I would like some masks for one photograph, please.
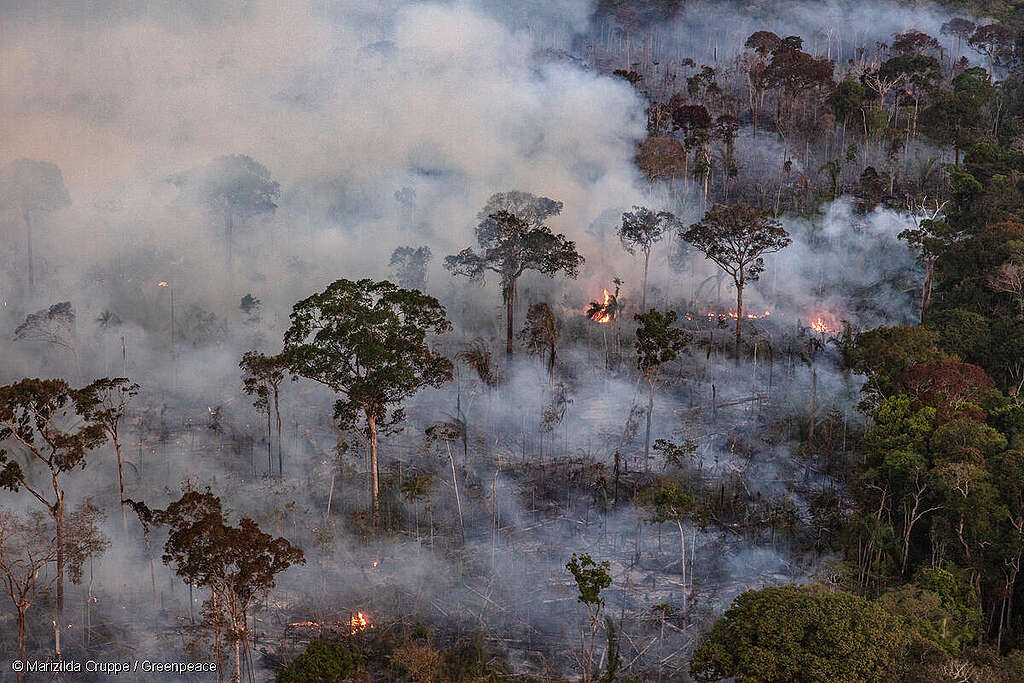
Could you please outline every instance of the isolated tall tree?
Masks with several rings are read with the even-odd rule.
[[[289,361],[285,353],[270,356],[254,351],[249,351],[243,354],[239,366],[242,370],[243,388],[246,394],[255,397],[253,406],[267,410],[268,430],[268,475],[272,473],[271,460],[271,405],[276,418],[278,474],[283,477],[282,434],[282,423],[279,398],[281,385],[285,377],[285,372],[289,367]]]
[[[555,316],[549,305],[545,302],[538,302],[530,307],[527,313],[525,324],[521,334],[529,351],[534,354],[547,356],[547,368],[549,376],[553,376],[555,364],[557,345],[559,338],[559,332]]]
[[[87,453],[103,444],[107,434],[101,424],[73,418],[84,418],[75,403],[75,392],[62,380],[25,379],[0,388],[0,487],[15,491],[25,490],[43,505],[54,521],[56,536],[56,594],[57,648],[59,656],[59,634],[64,624],[65,494],[62,478],[68,473],[85,466]],[[15,451],[45,472],[44,483],[38,483],[13,457]]]
[[[234,682],[239,683],[241,679],[241,643],[248,638],[247,616],[255,597],[274,588],[277,575],[295,564],[304,564],[303,552],[283,537],[275,538],[261,531],[256,522],[249,518],[242,518],[237,526],[229,526],[219,498],[210,493],[189,490],[164,510],[149,510],[144,504],[132,503],[145,525],[168,526],[169,532],[162,559],[166,565],[174,564],[176,573],[189,583],[210,590],[212,611],[228,616],[235,657]]]
[[[123,527],[127,531],[127,513],[122,451],[120,437],[120,422],[131,399],[138,394],[140,387],[126,378],[102,378],[95,381],[75,393],[75,400],[79,412],[90,422],[101,426],[114,446],[116,455]]]
[[[0,171],[0,203],[13,207],[20,212],[26,232],[26,254],[29,290],[34,291],[33,221],[36,216],[62,208],[70,204],[70,199],[60,169],[52,163],[27,159],[18,159],[7,164]]]
[[[80,374],[80,357],[76,341],[75,328],[76,314],[70,301],[55,303],[46,309],[27,315],[25,319],[14,331],[14,341],[29,341],[45,343],[64,349],[72,354],[75,365],[76,374]]]
[[[445,257],[445,267],[455,275],[462,275],[476,281],[482,281],[486,272],[491,271],[499,276],[503,300],[506,307],[506,353],[510,356],[514,352],[513,343],[514,307],[518,280],[526,270],[534,270],[552,276],[561,271],[575,280],[585,259],[576,251],[575,243],[561,234],[556,235],[543,223],[547,218],[559,214],[562,208],[561,202],[523,192],[512,191],[493,195],[478,216],[480,220],[475,232],[480,251],[467,248],[458,254]]]
[[[906,241],[909,247],[918,251],[920,260],[925,266],[925,279],[923,284],[920,310],[922,322],[930,304],[936,263],[940,255],[951,246],[957,237],[954,230],[941,216],[943,205],[938,205],[932,210],[922,210],[914,213],[916,227],[899,232],[898,237]]]
[[[968,45],[980,55],[986,57],[988,62],[988,73],[990,78],[994,78],[994,67],[1006,65],[1014,54],[1016,36],[1012,29],[1000,23],[992,23],[978,26],[968,39]]]
[[[401,403],[424,387],[439,387],[452,378],[453,365],[448,359],[432,350],[426,339],[428,333],[441,334],[451,329],[445,310],[437,300],[419,292],[402,289],[387,281],[339,279],[325,290],[295,304],[284,340],[292,374],[320,382],[342,396],[335,404],[335,417],[343,429],[353,429],[362,417],[371,455],[371,490],[375,517],[379,507],[378,460],[378,434],[399,430],[405,416]]]
[[[31,606],[48,594],[57,576],[46,571],[47,566],[55,562],[57,546],[53,539],[53,530],[42,511],[33,511],[23,516],[6,507],[0,507],[0,580],[17,613],[17,659],[23,661],[26,657],[26,613]],[[24,672],[18,672],[19,683],[24,680]]]
[[[246,155],[230,155],[216,158],[206,166],[174,177],[171,181],[182,187],[185,196],[195,200],[220,217],[223,223],[225,244],[229,263],[231,262],[233,249],[233,234],[236,224],[258,215],[272,213],[277,207],[277,202],[280,197],[280,185],[271,178],[269,170],[257,161]]]
[[[424,246],[414,248],[410,246],[401,246],[393,250],[389,264],[393,271],[398,284],[405,289],[414,289],[422,291],[426,290],[427,269],[432,258],[431,248]]]
[[[668,231],[677,225],[677,220],[672,213],[665,211],[656,212],[644,207],[634,206],[633,211],[624,213],[618,233],[622,246],[629,254],[634,255],[638,249],[644,254],[644,269],[641,302],[641,311],[646,310],[646,299],[649,259],[651,251],[657,242],[661,240]]]
[[[700,222],[691,225],[689,229],[681,234],[682,238],[702,252],[732,278],[737,292],[737,301],[735,334],[737,360],[740,352],[743,318],[743,292],[747,283],[758,279],[764,268],[763,255],[777,252],[789,245],[791,240],[779,222],[762,210],[744,205],[714,205]]]
[[[679,319],[675,310],[662,313],[652,309],[647,313],[635,315],[634,319],[639,323],[636,333],[637,368],[648,384],[649,392],[644,449],[645,471],[649,463],[650,439],[655,387],[662,366],[676,359],[681,351],[692,341],[692,334],[682,329],[671,326]]]

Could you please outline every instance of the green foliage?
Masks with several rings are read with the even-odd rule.
[[[578,601],[590,607],[596,607],[604,603],[600,593],[612,583],[609,572],[611,564],[607,561],[595,562],[589,554],[578,555],[574,553],[571,558],[566,564],[566,569],[572,574],[578,589]]]
[[[323,293],[315,294],[295,304],[291,317],[291,326],[284,335],[285,349],[292,373],[325,384],[341,395],[335,406],[335,415],[343,429],[353,428],[361,412],[366,417],[368,432],[372,421],[379,431],[397,427],[404,420],[404,411],[398,407],[402,401],[426,386],[438,387],[452,378],[452,363],[431,349],[426,340],[427,333],[443,334],[452,328],[444,309],[436,299],[416,291],[404,290],[387,281],[376,282],[368,279],[353,281],[342,279],[334,282]]]
[[[349,641],[339,638],[323,638],[312,641],[302,653],[286,667],[277,673],[275,679],[276,683],[332,683],[343,680],[360,671],[364,662],[363,654]]]
[[[690,663],[690,673],[697,681],[713,681],[728,677],[766,683],[801,681],[896,681],[909,664],[904,658],[911,644],[911,635],[903,621],[872,602],[845,592],[830,592],[820,587],[809,585],[762,589],[743,593],[715,624],[705,642],[697,648]]]
[[[652,309],[646,313],[634,315],[634,319],[639,323],[636,333],[635,347],[636,347],[638,368],[644,376],[650,378],[657,373],[661,366],[676,359],[681,351],[689,344],[693,337],[690,332],[672,326],[678,318],[676,311],[667,311],[662,313]]]
[[[872,414],[875,424],[864,436],[864,446],[868,453],[868,464],[877,464],[889,451],[909,451],[919,453],[925,452],[928,439],[934,427],[935,409],[927,406],[915,409],[909,396],[898,395],[882,401]]]

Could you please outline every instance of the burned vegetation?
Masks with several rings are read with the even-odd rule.
[[[0,8],[12,38],[0,45],[3,122],[16,140],[0,151],[0,333],[7,335],[0,362],[0,648],[5,679],[101,680],[87,662],[149,663],[132,680],[331,681],[1014,681],[1024,679],[1024,401],[1024,21],[1005,3],[756,6],[605,0],[508,9],[500,3],[341,3],[338,7],[212,4],[201,12],[91,6],[74,13]]]

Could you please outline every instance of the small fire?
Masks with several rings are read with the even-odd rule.
[[[158,287],[168,287],[168,282],[166,281],[162,281],[158,283]]]
[[[816,314],[808,323],[809,328],[815,332],[822,334],[828,334],[838,331],[838,326],[835,321],[834,317],[827,313],[825,314]]]
[[[358,612],[353,616],[349,620],[350,635],[354,635],[357,633],[362,632],[368,629],[373,629],[373,625],[362,612]]]
[[[301,622],[293,622],[288,624],[289,627],[298,628],[320,628],[321,626],[318,622],[310,621],[303,621]]]
[[[603,291],[603,304],[598,307],[596,311],[594,309],[598,306],[598,302],[592,302],[591,307],[586,314],[597,323],[604,324],[608,323],[612,321],[612,313],[609,309],[611,302],[611,296],[606,288]]]

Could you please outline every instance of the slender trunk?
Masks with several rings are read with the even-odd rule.
[[[269,402],[268,400],[267,409],[267,427],[268,441],[267,445],[268,453],[268,470],[267,475],[268,477],[272,476],[272,447],[273,443],[272,434],[272,423],[271,419],[272,417]]]
[[[516,280],[509,280],[503,286],[503,298],[506,305],[506,354],[510,356],[514,353],[513,340],[514,309],[516,290]]]
[[[743,298],[744,274],[741,267],[738,278],[735,282],[737,289],[737,301],[735,337],[736,353],[736,363],[739,364],[741,355],[741,335],[743,316]]]
[[[453,455],[450,446],[450,441],[445,440],[445,442],[450,461],[452,473],[453,485],[459,518],[462,540],[465,544],[465,532],[464,521],[456,475],[456,470]]]
[[[283,478],[282,436],[282,422],[279,404],[279,393],[276,387],[274,389],[274,407],[276,416],[277,438],[277,455],[279,471],[279,477]]]
[[[686,571],[685,535],[682,523],[680,519],[676,519],[677,524],[680,536],[681,548],[681,565],[682,587],[682,610],[685,616],[688,610],[687,605],[688,601]]]
[[[241,638],[236,632],[234,640],[234,655],[235,653],[234,662],[234,683],[241,683],[240,651]]]
[[[119,440],[117,429],[111,431],[113,441],[115,448],[119,479],[120,499],[123,527],[123,531],[127,534],[127,512],[124,477],[123,463],[121,446]]]
[[[57,651],[58,659],[60,658],[59,633],[63,629],[64,619],[64,506],[63,491],[56,489],[57,495],[57,500],[53,510],[56,533],[56,602],[57,632]]]
[[[930,303],[931,291],[934,272],[935,260],[931,257],[926,257],[926,274],[922,292],[921,311],[921,323],[923,324],[926,310]]]
[[[370,455],[372,498],[373,517],[376,521],[379,513],[379,486],[378,463],[378,440],[377,427],[375,418],[368,415],[367,421],[370,437]]]
[[[646,418],[646,430],[644,450],[644,471],[649,471],[649,452],[652,416],[654,401],[654,380],[653,373],[648,378],[649,392],[648,408]]]
[[[18,650],[18,660],[24,663],[26,654],[25,639],[26,625],[25,612],[28,606],[17,605]],[[17,676],[18,683],[24,683],[24,671],[20,670]]]
[[[641,313],[646,313],[646,299],[647,289],[648,271],[650,251],[649,249],[645,250],[642,292]]]
[[[25,209],[23,214],[26,230],[27,256],[28,266],[28,272],[29,292],[34,294],[34,285],[33,254],[32,231],[31,216],[29,210]]]

